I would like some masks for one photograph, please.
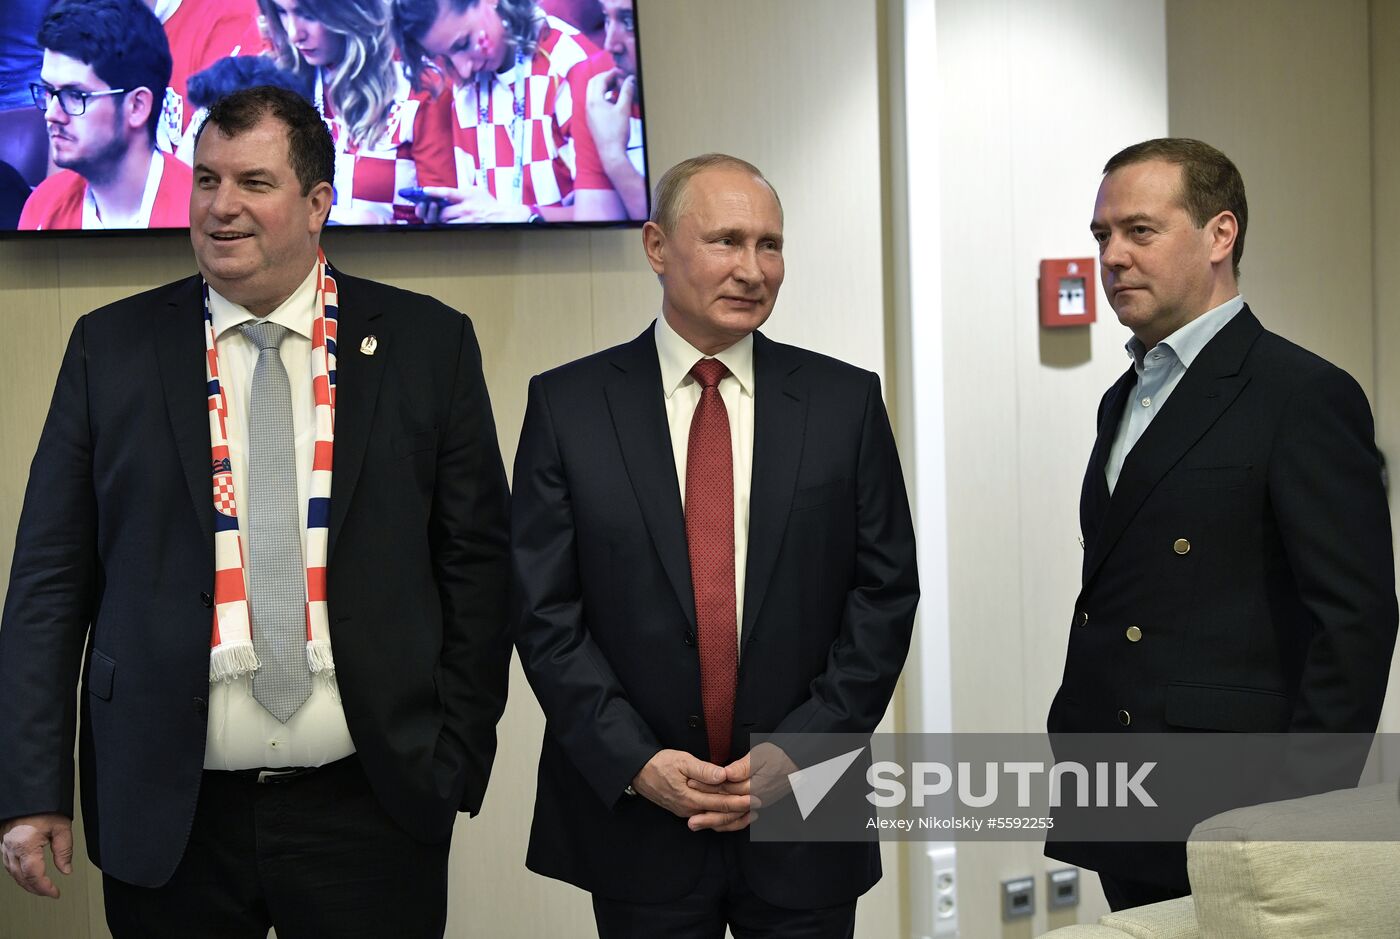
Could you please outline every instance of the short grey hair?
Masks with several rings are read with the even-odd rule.
[[[726,168],[745,172],[762,181],[772,193],[782,215],[781,200],[772,184],[756,166],[740,158],[722,153],[707,153],[684,160],[668,169],[657,182],[650,220],[668,235],[672,233],[678,219],[686,190],[691,179],[703,171],[714,168]]]

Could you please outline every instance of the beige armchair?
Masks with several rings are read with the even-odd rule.
[[[1192,896],[1104,915],[1097,924],[1066,927],[1044,934],[1044,939],[1357,939],[1397,939],[1400,935],[1400,790],[1394,782],[1232,810],[1197,824],[1187,844],[1188,872],[1193,889]]]

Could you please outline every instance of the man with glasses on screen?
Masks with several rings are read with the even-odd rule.
[[[139,0],[58,0],[45,16],[37,38],[44,51],[40,79],[29,86],[35,105],[45,113],[52,161],[61,169],[38,185],[23,208],[18,227],[25,230],[179,227],[188,225],[188,202],[192,176],[188,167],[155,147],[157,127],[172,67],[167,37],[155,15]]]
[[[645,219],[647,212],[644,149],[633,0],[600,0],[605,19],[604,50],[612,57],[613,67],[602,69],[587,82],[585,98],[585,120],[576,122],[574,136],[576,149],[575,216],[579,221],[596,220]]]

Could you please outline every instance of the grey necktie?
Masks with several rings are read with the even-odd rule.
[[[284,724],[308,698],[313,687],[306,649],[305,572],[298,519],[294,425],[289,380],[278,350],[288,328],[271,322],[249,321],[238,327],[258,350],[250,394],[248,455],[248,568],[254,649],[261,664],[253,677],[253,696],[278,720]]]

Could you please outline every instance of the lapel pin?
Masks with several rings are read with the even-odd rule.
[[[365,355],[370,356],[374,355],[377,349],[378,344],[377,339],[374,335],[368,335],[362,341],[360,345],[360,352]]]

